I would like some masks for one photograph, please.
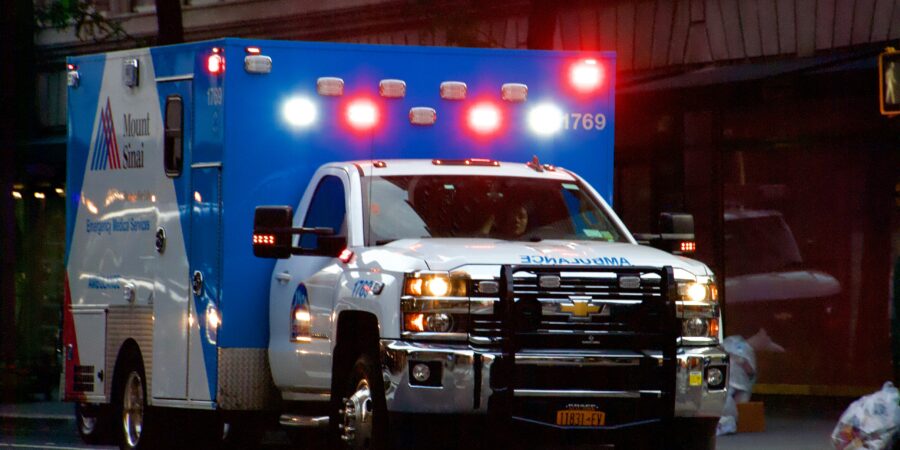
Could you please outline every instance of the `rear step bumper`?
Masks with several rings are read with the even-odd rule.
[[[490,378],[498,372],[494,366],[503,358],[502,353],[477,351],[466,345],[422,343],[396,340],[382,340],[381,350],[388,411],[405,413],[486,414],[502,383]],[[633,409],[638,403],[645,404],[651,412],[663,398],[662,389],[643,389],[624,379],[617,383],[619,388],[612,389],[606,381],[558,379],[558,383],[545,382],[537,375],[533,385],[512,390],[515,401],[532,402],[551,408],[573,404],[596,404],[600,408],[605,404],[615,404],[616,408]],[[674,415],[678,417],[716,417],[720,415],[726,399],[726,388],[710,389],[706,375],[709,368],[718,367],[727,375],[727,355],[720,346],[710,347],[681,347],[677,349]],[[563,369],[577,378],[580,372],[592,378],[610,375],[606,380],[623,378],[630,370],[655,364],[662,359],[662,352],[606,351],[588,352],[532,352],[516,353],[516,365],[519,369],[542,368]],[[424,382],[417,382],[412,377],[412,370],[418,363],[427,365],[432,376]],[[634,423],[642,423],[643,419],[635,418]]]

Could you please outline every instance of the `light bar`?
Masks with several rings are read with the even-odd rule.
[[[411,124],[416,125],[421,125],[426,126],[435,124],[436,120],[436,110],[428,107],[412,107],[409,112],[409,119]]]
[[[261,54],[261,50],[259,47],[251,46],[245,48],[246,53],[252,55],[257,54],[255,55]]]
[[[343,95],[344,85],[343,79],[335,77],[321,77],[317,79],[317,91],[319,95],[328,96],[339,96]]]
[[[271,57],[258,54],[250,54],[244,57],[244,67],[246,72],[256,74],[267,74],[271,72],[272,68],[272,61]]]
[[[680,244],[680,251],[686,253],[692,253],[696,251],[696,242],[694,241],[681,241]]]
[[[464,100],[467,95],[467,87],[466,83],[457,81],[446,81],[441,83],[440,88],[440,94],[442,99],[451,100]]]
[[[525,102],[527,99],[528,89],[527,85],[519,83],[504,83],[501,88],[501,96],[502,100],[510,102]]]
[[[432,160],[432,164],[438,166],[442,166],[446,165],[451,166],[455,166],[459,165],[464,166],[484,166],[497,167],[501,164],[498,161],[484,158],[469,158],[465,159],[436,159]]]
[[[406,85],[405,81],[396,79],[384,79],[379,82],[379,95],[386,98],[404,98],[406,93]]]

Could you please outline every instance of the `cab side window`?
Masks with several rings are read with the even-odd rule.
[[[325,227],[332,228],[337,236],[346,236],[346,207],[344,186],[340,178],[336,176],[329,175],[322,178],[317,187],[304,220],[303,227]],[[316,235],[301,235],[300,246],[304,248],[316,248]]]

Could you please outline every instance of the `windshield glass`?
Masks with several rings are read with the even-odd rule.
[[[404,176],[366,177],[369,186],[367,243],[379,245],[404,238],[455,237],[537,241],[544,239],[585,240],[615,242],[627,242],[600,207],[577,183],[557,180],[485,176]]]

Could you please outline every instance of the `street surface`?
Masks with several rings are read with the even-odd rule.
[[[779,450],[819,450],[832,448],[829,437],[833,427],[844,408],[853,399],[769,398],[766,402],[766,431],[759,433],[745,433],[719,437],[717,448],[721,450],[747,450],[756,449]],[[0,405],[0,449],[36,449],[59,450],[90,449],[115,449],[109,446],[91,446],[83,444],[75,431],[71,405],[54,402],[45,402],[16,405]],[[285,433],[279,431],[266,433],[263,449],[290,449],[290,442]]]

